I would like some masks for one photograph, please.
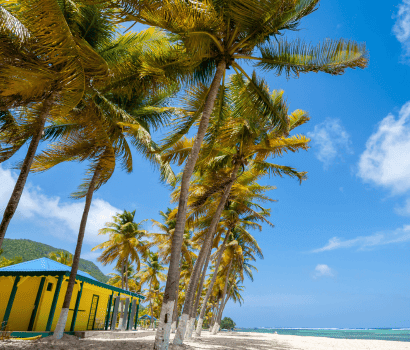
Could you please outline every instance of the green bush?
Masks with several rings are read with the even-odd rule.
[[[222,319],[220,327],[222,328],[220,329],[231,329],[235,328],[236,324],[235,323],[231,318],[227,317],[226,317]]]

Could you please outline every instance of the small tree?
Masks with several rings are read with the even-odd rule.
[[[221,322],[221,328],[224,329],[233,329],[236,325],[234,321],[230,318],[229,317],[225,317]]]

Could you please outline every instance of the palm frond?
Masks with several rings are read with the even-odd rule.
[[[293,75],[297,76],[301,73],[314,72],[324,72],[334,75],[343,74],[346,68],[366,68],[368,61],[368,54],[364,44],[359,44],[353,41],[347,41],[343,39],[335,40],[328,40],[314,47],[299,40],[289,42],[285,39],[275,40],[262,45],[260,49],[262,58],[256,65],[266,71],[275,71],[277,75],[284,73],[288,76]]]

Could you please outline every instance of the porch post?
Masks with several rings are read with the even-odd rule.
[[[124,312],[122,316],[121,330],[123,331],[126,330],[127,323],[127,319],[129,308],[130,300],[127,298],[125,301]]]
[[[70,331],[73,332],[74,330],[77,316],[81,298],[83,289],[84,281],[82,281],[81,284],[80,290],[78,291],[75,305],[73,313],[72,322],[71,321]]]
[[[34,305],[34,308],[32,312],[28,328],[28,331],[32,331],[40,302],[46,277],[42,277],[40,281],[40,282],[37,294]]]
[[[132,301],[133,303],[132,296],[130,299],[128,311],[128,315],[127,319],[126,330],[130,330],[130,318],[132,310]],[[131,324],[131,328],[132,330],[132,326]]]
[[[107,309],[106,316],[105,326],[105,330],[108,330],[109,323],[110,319],[110,315],[112,303],[113,296],[114,292],[113,291],[109,298]]]
[[[131,306],[131,310],[130,315],[128,319],[128,329],[132,330],[136,309],[136,304],[137,300],[133,298]]]
[[[12,308],[15,297],[17,290],[18,286],[17,286],[20,279],[20,276],[16,276],[14,281],[12,289],[8,302],[3,319],[1,330],[3,330],[6,328],[8,321]]]
[[[115,299],[114,308],[112,316],[110,331],[115,330],[116,326],[116,322],[118,311],[119,306],[120,302],[120,295],[116,296]]]
[[[59,294],[64,275],[60,275],[58,279],[58,280],[55,291],[51,307],[48,320],[46,327],[46,331],[50,331],[51,329],[52,324],[56,307],[59,296]]]
[[[139,299],[138,302],[136,312],[135,322],[134,327],[136,331],[137,329],[138,315],[139,311],[140,301]]]

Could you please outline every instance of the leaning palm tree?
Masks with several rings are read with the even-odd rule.
[[[288,115],[288,108],[283,98],[283,92],[274,91],[270,93],[264,81],[253,75],[251,81],[246,81],[238,74],[233,76],[230,83],[219,93],[224,96],[220,103],[225,106],[223,110],[217,109],[212,119],[212,127],[214,122],[224,118],[223,125],[219,127],[217,140],[210,135],[205,143],[197,165],[202,179],[208,179],[211,184],[210,188],[201,195],[196,204],[191,203],[191,206],[201,206],[205,202],[218,196],[216,210],[213,210],[213,216],[208,228],[206,238],[194,267],[191,280],[186,293],[183,316],[179,325],[179,331],[173,342],[179,344],[184,339],[186,323],[192,311],[192,303],[199,276],[203,265],[210,253],[212,239],[224,207],[233,185],[247,164],[252,164],[255,170],[266,174],[295,177],[301,181],[307,177],[305,172],[300,173],[290,167],[270,163],[265,160],[271,156],[277,157],[286,153],[308,148],[309,139],[304,136],[283,137],[281,133],[281,126],[276,123],[277,118],[287,120],[287,130],[291,130],[309,120],[306,112],[298,110]],[[188,157],[188,148],[185,143],[182,148],[177,142],[174,147],[164,155],[164,159],[174,160]],[[263,93],[265,100],[265,106],[269,104],[269,114],[263,109],[255,107],[253,89],[255,85]]]
[[[253,281],[253,272],[258,270],[250,263],[256,260],[255,255],[263,258],[262,252],[253,236],[248,233],[244,234],[244,230],[239,227],[233,231],[224,253],[223,262],[224,267],[222,268],[221,273],[223,284],[223,289],[221,301],[221,306],[218,312],[213,330],[213,334],[216,334],[219,330],[220,321],[222,318],[222,314],[228,298],[226,298],[228,291],[228,285],[232,274],[233,280],[236,274],[243,282],[245,274],[247,276]]]
[[[126,273],[127,275],[128,287],[127,291],[128,290],[135,293],[139,293],[141,288],[140,289],[140,284],[138,279],[135,278],[135,271],[133,266],[129,265]],[[107,284],[123,289],[124,274],[122,270],[120,269],[116,269],[117,273],[109,273],[110,278],[107,282]]]
[[[73,34],[58,0],[28,0],[23,2],[11,0],[0,6],[0,99],[1,119],[0,142],[7,145],[0,149],[0,161],[4,161],[16,153],[26,142],[30,141],[18,178],[0,224],[0,249],[8,226],[18,206],[28,175],[32,163],[47,121],[51,121],[55,118],[67,115],[82,99],[87,81],[94,80],[107,76],[108,72],[106,63],[81,36]]]
[[[216,280],[218,272],[225,250],[231,245],[229,241],[234,231],[239,231],[244,240],[245,240],[254,246],[256,252],[258,253],[259,257],[262,257],[262,253],[255,240],[247,230],[248,227],[261,230],[262,229],[261,225],[256,222],[262,220],[270,224],[270,223],[266,218],[270,213],[264,209],[262,211],[249,215],[243,215],[243,210],[249,210],[249,206],[250,202],[246,199],[240,198],[234,196],[225,209],[222,216],[222,221],[226,229],[225,237],[221,245],[215,253],[214,262],[214,273],[209,283],[206,288],[206,293],[203,300],[196,330],[196,335],[201,336],[202,325],[205,315],[208,301],[211,295],[212,290]],[[249,185],[248,191],[252,191]]]
[[[159,289],[160,282],[164,282],[166,279],[166,275],[162,272],[166,270],[166,269],[162,264],[157,253],[150,252],[145,262],[141,265],[144,265],[137,275],[140,278],[141,284],[148,283],[148,297],[150,304],[151,319],[151,323],[154,329],[154,324],[151,317],[154,317],[153,308],[154,299],[157,295],[157,292]]]
[[[59,136],[59,141],[53,144],[38,157],[32,167],[33,171],[43,171],[65,161],[91,161],[88,172],[89,176],[74,197],[79,198],[86,196],[86,203],[80,227],[69,283],[55,334],[55,338],[61,338],[65,325],[78,266],[88,213],[91,203],[93,192],[109,180],[118,161],[126,171],[132,172],[132,156],[129,141],[148,159],[161,170],[161,176],[164,181],[173,181],[173,174],[169,166],[162,162],[151,139],[149,129],[160,126],[168,117],[171,109],[165,106],[160,107],[173,90],[164,87],[164,77],[142,76],[141,65],[146,54],[154,55],[153,46],[162,47],[166,40],[159,32],[147,31],[143,34],[117,38],[114,42],[102,43],[99,49],[103,58],[107,61],[111,79],[93,83],[79,106],[70,113],[73,119],[59,118],[47,131],[47,137]],[[152,49],[149,53],[140,50],[145,48]],[[154,39],[145,44],[147,37]],[[91,17],[89,27],[95,22]],[[126,88],[120,89],[126,83]]]
[[[125,287],[128,291],[128,271],[131,264],[136,263],[136,271],[140,271],[140,265],[141,257],[146,257],[148,245],[148,241],[144,239],[148,233],[142,226],[146,219],[138,223],[134,222],[135,210],[132,213],[125,210],[122,214],[118,213],[113,217],[113,222],[107,222],[104,228],[98,231],[100,235],[110,234],[110,239],[92,248],[92,251],[99,249],[103,251],[97,259],[104,265],[116,262],[116,268],[122,273],[121,288]]]
[[[175,231],[175,223],[176,225],[175,216],[175,212],[168,208],[166,213],[160,211],[160,215],[162,216],[164,222],[162,223],[156,220],[152,219],[153,226],[158,228],[162,232],[156,233],[152,233],[148,235],[152,240],[149,245],[149,248],[155,245],[158,249],[159,256],[165,264],[169,263],[172,247],[172,241],[173,235]],[[194,246],[193,248],[191,233],[189,229],[186,229],[185,232],[182,246],[181,248],[182,258],[188,265],[192,267],[194,259],[196,259],[196,255],[194,252]]]
[[[278,74],[297,75],[307,72],[324,72],[332,74],[342,74],[346,68],[365,67],[367,63],[365,46],[344,40],[327,40],[325,44],[313,47],[300,41],[290,42],[279,37],[287,31],[296,29],[301,19],[314,11],[320,0],[273,0],[193,1],[177,0],[140,2],[139,0],[116,0],[122,7],[124,20],[137,22],[161,28],[174,34],[189,55],[192,64],[197,66],[192,75],[193,80],[211,81],[211,85],[202,91],[207,97],[204,104],[187,116],[186,122],[180,133],[185,134],[193,124],[200,120],[194,147],[184,168],[172,256],[164,298],[163,308],[154,348],[168,348],[170,322],[163,324],[165,319],[170,320],[175,299],[175,293],[178,283],[178,266],[183,233],[185,228],[185,221],[189,184],[217,95],[218,89],[227,68],[231,67],[247,77],[245,70],[238,64],[238,60],[247,60],[264,69]],[[283,120],[276,119],[282,133],[287,134],[287,123]],[[262,103],[264,95],[255,88],[255,102]],[[178,137],[178,133],[168,141],[172,142]]]

